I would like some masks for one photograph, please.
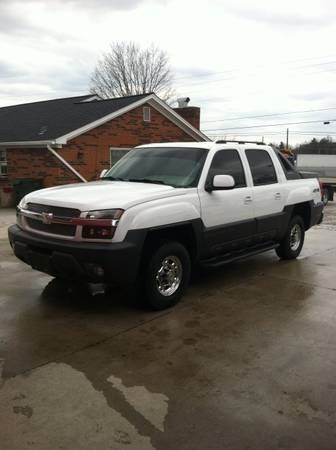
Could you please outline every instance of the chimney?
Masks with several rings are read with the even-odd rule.
[[[177,99],[178,105],[178,107],[173,110],[178,113],[181,116],[188,122],[197,129],[199,130],[200,128],[200,108],[198,107],[188,106],[190,99],[189,97],[184,97],[186,98],[181,98]]]

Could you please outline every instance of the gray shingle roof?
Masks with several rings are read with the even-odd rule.
[[[142,94],[133,96],[102,100],[84,101],[93,96],[91,95],[58,99],[17,105],[0,108],[0,142],[40,141],[53,140],[116,111],[128,106],[151,94]]]

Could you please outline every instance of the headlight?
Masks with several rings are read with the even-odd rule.
[[[27,207],[26,196],[24,196],[19,203],[18,207],[21,209],[26,209]]]
[[[25,199],[25,197],[23,197],[19,203],[17,208],[16,209],[16,222],[18,226],[22,228],[23,226],[23,221],[21,211],[21,209],[27,209],[27,203]]]
[[[124,211],[120,209],[112,209],[110,210],[106,210],[88,211],[84,218],[79,219],[79,220],[83,226],[82,231],[82,237],[88,239],[111,239],[114,235],[118,222]]]

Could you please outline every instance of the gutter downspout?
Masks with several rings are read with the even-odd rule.
[[[83,182],[87,182],[87,180],[78,172],[62,157],[48,144],[46,146],[49,151],[65,166],[78,178]]]

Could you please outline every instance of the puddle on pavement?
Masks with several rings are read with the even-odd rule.
[[[85,450],[91,450],[96,448],[102,450],[118,449],[139,450],[154,450],[149,437],[141,435],[135,427],[115,409],[108,404],[102,392],[96,391],[84,374],[63,363],[52,363],[35,370],[27,375],[19,375],[6,381],[0,391],[0,415],[2,419],[1,434],[2,449],[11,450],[23,450],[33,448],[37,450],[51,450],[57,448],[74,448],[74,441],[76,447]]]
[[[160,431],[164,432],[164,422],[168,412],[168,397],[163,394],[150,392],[143,386],[134,386],[128,387],[123,384],[121,379],[117,378],[112,375],[106,380],[109,382],[117,389],[121,392],[128,403],[147,420]]]

